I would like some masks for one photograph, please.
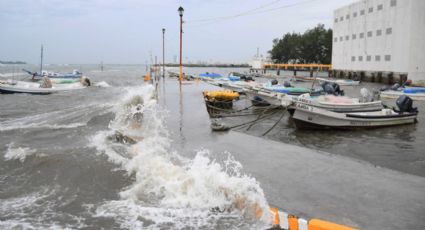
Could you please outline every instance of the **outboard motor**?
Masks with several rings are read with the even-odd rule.
[[[271,82],[271,85],[277,85],[278,83],[279,82],[275,79],[274,78]]]
[[[385,91],[390,89],[390,87],[388,86],[384,86],[380,88],[380,91]]]
[[[323,85],[322,86],[322,87],[325,93],[328,94],[335,94],[335,90],[332,86],[331,84],[327,83]]]
[[[323,89],[326,94],[340,95],[342,96],[344,95],[344,91],[340,89],[340,88],[339,84],[335,83],[325,82],[326,83],[322,83],[322,85],[321,85]]]
[[[398,90],[396,89],[400,88],[400,84],[399,83],[395,83],[394,85],[389,88],[392,90]]]
[[[363,87],[360,91],[361,96],[360,99],[361,102],[369,102],[373,100],[372,95],[368,89],[364,88]]]
[[[412,106],[413,104],[413,100],[409,97],[406,95],[402,95],[397,99],[396,104],[399,109],[399,112],[402,113],[404,112],[413,113],[417,112],[417,108],[413,108]]]
[[[246,77],[245,81],[255,81],[251,76],[247,76],[249,77]]]
[[[291,82],[286,81],[285,80],[283,85],[286,87],[291,87],[293,86],[289,83]]]

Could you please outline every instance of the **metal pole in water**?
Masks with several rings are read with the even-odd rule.
[[[184,9],[180,6],[178,9],[179,14],[180,18],[180,68],[179,81],[181,85],[182,79],[182,35],[183,31],[182,28],[183,18],[182,20]]]
[[[163,64],[162,62],[163,66],[162,76],[164,79],[165,75],[165,28],[162,28],[163,40]]]

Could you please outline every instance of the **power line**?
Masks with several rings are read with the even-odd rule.
[[[189,21],[189,23],[194,22],[204,22],[206,23],[197,24],[193,24],[190,26],[200,26],[207,25],[219,22],[228,20],[239,17],[265,13],[280,10],[286,8],[294,7],[300,5],[312,2],[318,0],[309,0],[291,4],[286,5],[270,9],[267,9],[259,11],[258,10],[274,4],[281,0],[277,0],[279,1],[274,1],[265,5],[256,8],[245,12],[230,16],[219,17],[215,18],[206,19],[191,21]]]
[[[277,3],[282,0],[276,0],[274,1],[269,3],[258,7],[241,13],[235,15],[227,16],[218,17],[212,18],[200,19],[196,20],[188,21],[189,23],[196,22],[203,22],[219,20],[224,19],[228,19],[236,17],[243,16],[245,15],[256,11]]]

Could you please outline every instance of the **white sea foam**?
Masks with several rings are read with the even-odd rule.
[[[236,218],[235,226],[243,220],[249,222],[255,223],[256,228],[261,224],[269,223],[268,205],[263,192],[256,179],[242,173],[242,165],[229,154],[224,162],[215,161],[208,150],[199,150],[193,159],[188,159],[170,150],[170,140],[163,122],[163,114],[153,98],[153,87],[149,86],[129,88],[121,103],[116,105],[114,109],[116,116],[109,126],[110,130],[100,132],[92,138],[92,145],[107,155],[111,161],[118,163],[131,175],[135,175],[135,181],[120,193],[121,200],[106,202],[95,210],[97,216],[112,216],[116,219],[126,228],[137,228],[147,225],[158,227],[163,227],[171,225],[172,228],[197,227],[217,224],[221,218],[227,219]],[[107,137],[117,131],[131,136],[141,137],[138,142],[126,148],[127,153],[123,154],[116,151]],[[141,126],[134,125],[135,115],[139,113],[143,112]],[[210,211],[215,208],[226,211],[220,214]],[[143,104],[140,108],[140,99],[143,98]]]
[[[8,148],[4,156],[5,160],[19,160],[22,162],[24,162],[25,158],[28,156],[32,155],[37,152],[37,150],[26,147],[14,147],[14,143],[10,143],[8,146]]]
[[[6,120],[0,123],[0,131],[6,131],[20,129],[62,129],[75,128],[83,126],[86,126],[88,121],[94,116],[103,114],[109,112],[110,104],[102,104],[100,105],[85,105],[77,107],[67,109],[52,111],[44,113],[37,114],[24,117]]]
[[[47,187],[41,187],[38,191],[25,194],[24,195],[6,199],[2,199],[0,203],[0,216],[5,219],[0,221],[0,229],[74,229],[88,227],[84,224],[84,220],[80,217],[71,215],[64,213],[60,213],[67,222],[66,226],[57,223],[52,217],[57,217],[59,213],[55,210],[55,206],[61,205],[51,198],[55,196],[58,188],[54,188],[45,186]]]
[[[105,88],[111,87],[108,83],[104,81],[99,81],[101,82],[95,82],[94,85],[98,87]]]

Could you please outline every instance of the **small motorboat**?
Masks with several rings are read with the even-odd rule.
[[[361,112],[339,113],[301,103],[296,103],[293,119],[298,128],[344,129],[373,128],[406,124],[411,124],[416,122],[417,114],[418,114],[417,109],[412,107],[412,99],[404,95],[398,98],[396,103],[399,109],[398,110],[385,108],[379,111],[367,112]]]
[[[23,71],[28,73],[28,74],[32,75],[34,79],[37,78],[41,78],[45,76],[49,77],[50,78],[69,79],[78,79],[82,77],[83,76],[82,73],[77,70],[73,70],[73,72],[69,73],[59,73],[55,72],[41,71],[41,73],[36,72],[32,72],[28,70],[24,69],[22,69]]]
[[[287,110],[291,109],[294,110],[297,104],[302,104],[335,112],[343,113],[354,112],[365,112],[378,111],[384,109],[383,105],[381,101],[362,102],[357,98],[352,98],[344,96],[326,95],[322,95],[313,97],[309,94],[303,94],[298,97],[294,97],[293,100],[294,104]]]
[[[215,79],[222,78],[223,76],[219,74],[215,73],[210,73],[206,72],[208,73],[203,73],[198,75],[199,77],[199,78],[203,79],[207,78],[205,79]]]
[[[285,82],[284,85],[278,85],[276,80],[275,82],[268,82],[264,84],[263,83],[262,90],[263,90],[276,92],[291,95],[299,95],[307,93],[318,94],[322,92],[321,88],[314,89],[310,89],[301,87],[294,87],[289,84],[289,82]]]
[[[321,83],[327,82],[332,83],[336,83],[341,86],[356,86],[360,84],[360,81],[356,81],[347,79],[333,79],[317,78],[317,80]]]
[[[403,87],[395,90],[392,89],[383,91],[380,93],[380,97],[382,98],[395,99],[401,96],[402,95],[406,95],[410,97],[411,99],[416,100],[425,100],[425,87]]]
[[[293,76],[291,79],[291,81],[306,82],[311,82],[316,80],[316,78],[314,77],[298,76]]]
[[[259,105],[259,104],[263,105],[268,104],[268,105],[281,106],[286,107],[292,104],[293,98],[298,96],[296,96],[272,91],[256,90],[250,89],[245,89],[244,92],[248,99],[252,101],[254,105]]]
[[[88,86],[90,86],[90,82],[88,78],[82,77],[80,81],[78,82],[66,84],[56,84],[52,83],[48,77],[44,77],[41,83],[35,82],[16,81],[14,80],[0,81],[0,93],[12,94],[15,93],[41,94],[49,94],[57,92],[75,90],[86,88]]]

